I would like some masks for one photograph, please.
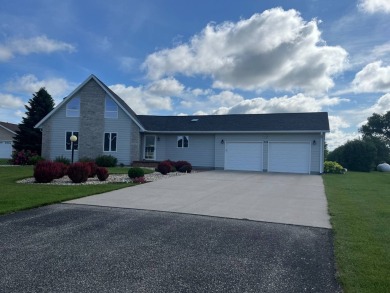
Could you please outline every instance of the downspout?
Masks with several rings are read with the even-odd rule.
[[[320,174],[324,173],[323,172],[324,156],[324,134],[325,133],[321,132],[320,145]]]

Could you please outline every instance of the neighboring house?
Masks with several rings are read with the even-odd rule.
[[[75,134],[78,138],[78,142],[75,146],[75,160],[84,157],[94,158],[105,154],[115,156],[119,162],[128,165],[135,161],[188,160],[194,167],[234,170],[319,174],[323,172],[325,132],[329,132],[328,114],[324,112],[310,113],[254,114],[190,116],[160,116],[138,115],[117,95],[95,76],[91,75],[52,111],[34,127],[42,129],[43,134],[42,149],[42,156],[48,159],[54,159],[58,156],[71,157],[70,135]]]
[[[19,128],[18,129],[18,125],[10,123],[4,122],[0,122],[0,158],[11,158],[12,153],[13,149],[12,146],[13,142],[13,138],[16,134],[16,132]]]

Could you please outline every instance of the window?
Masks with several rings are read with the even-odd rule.
[[[68,102],[66,109],[66,117],[80,117],[80,98],[78,97],[76,97],[72,99]]]
[[[189,136],[178,136],[177,139],[177,147],[180,148],[188,148],[189,146]]]
[[[104,151],[107,152],[116,152],[117,148],[117,133],[105,133],[104,136]]]
[[[156,137],[152,135],[146,135],[145,137],[145,141],[144,158],[148,160],[154,160],[155,158],[155,145]]]
[[[68,131],[70,132],[66,132],[65,147],[66,150],[72,150],[72,141],[71,143],[70,138],[73,134],[74,135],[77,137],[77,141],[75,142],[74,143],[74,150],[78,150],[79,139],[79,135],[78,132],[72,131]]]
[[[106,96],[105,103],[105,118],[117,119],[118,117],[118,107],[116,103],[111,99],[107,97]]]

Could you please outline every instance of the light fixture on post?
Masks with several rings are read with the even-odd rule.
[[[71,160],[72,164],[74,161],[74,144],[77,140],[77,135],[76,137],[73,133],[70,138],[71,144],[71,152],[72,150]]]

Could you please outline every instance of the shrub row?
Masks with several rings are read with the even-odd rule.
[[[165,175],[171,172],[176,172],[176,171],[184,173],[190,173],[192,170],[192,166],[189,162],[185,161],[178,161],[176,162],[168,160],[166,160],[159,163],[156,169],[156,171],[160,172],[161,174]]]
[[[36,153],[28,150],[23,150],[19,151],[13,151],[12,153],[11,160],[11,164],[16,165],[36,165],[39,161],[43,161],[44,159]]]
[[[332,161],[325,161],[324,164],[324,173],[342,174],[346,173],[346,169],[343,168],[339,163]]]
[[[68,166],[61,162],[43,161],[39,161],[36,165],[34,169],[34,177],[37,183],[48,183],[56,179],[61,178],[66,175],[75,183],[86,182],[90,178],[97,176],[100,181],[105,181],[109,175],[107,169],[103,167],[99,167],[93,162],[82,163],[80,162],[75,163]]]

